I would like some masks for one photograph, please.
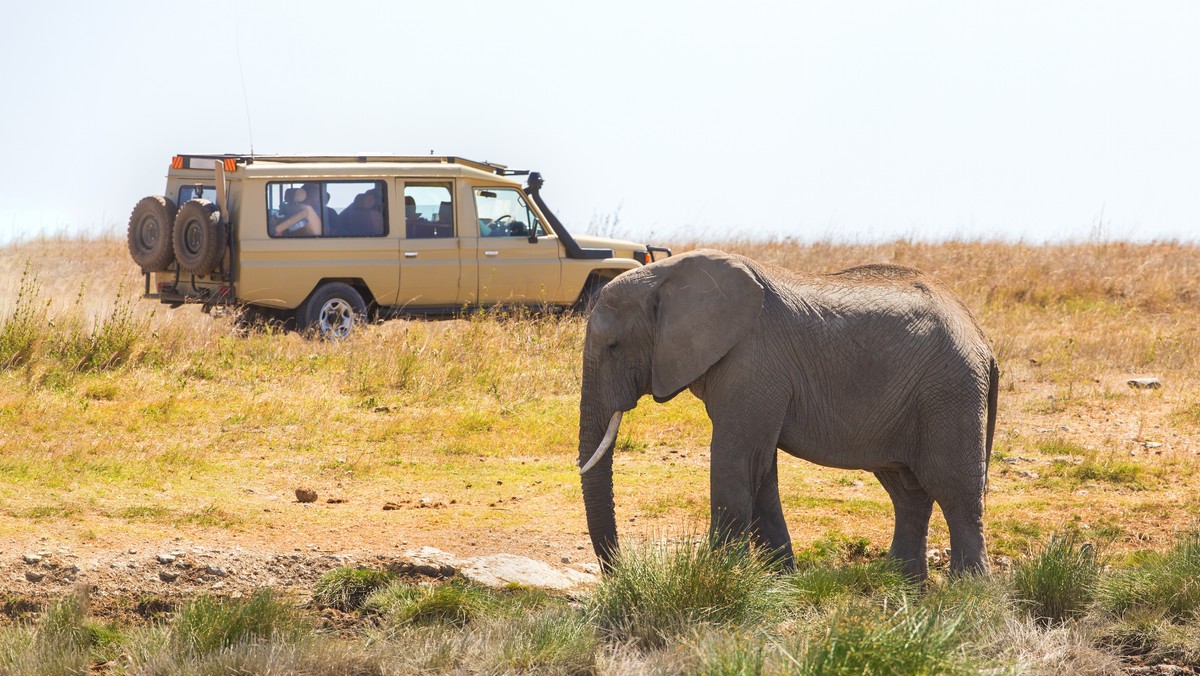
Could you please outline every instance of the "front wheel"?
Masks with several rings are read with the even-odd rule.
[[[366,316],[366,305],[360,293],[348,284],[335,282],[324,285],[317,289],[297,311],[297,328],[323,340],[341,340],[347,338],[353,331],[356,325],[362,323]]]
[[[595,278],[588,282],[579,297],[573,309],[578,313],[586,315],[591,313],[598,301],[602,290],[609,280],[608,278]]]

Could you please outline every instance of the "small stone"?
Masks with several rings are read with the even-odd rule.
[[[325,501],[329,504],[342,504],[348,501],[343,498],[330,498]]]
[[[161,570],[158,574],[159,579],[163,581],[169,583],[174,582],[179,578],[179,573],[169,570]]]
[[[402,506],[394,502],[389,501],[384,504],[382,508],[385,511],[391,511],[398,510],[402,508]]]
[[[32,553],[28,553],[23,556],[24,563],[31,565],[35,565],[42,561],[42,557],[36,554]]]
[[[173,563],[176,559],[176,557],[170,554],[166,553],[161,553],[156,556],[156,560],[160,563],[165,565]]]
[[[298,502],[303,503],[310,503],[314,502],[318,499],[318,495],[316,491],[306,487],[302,487],[295,490],[295,494]]]
[[[25,573],[25,578],[30,582],[37,583],[42,581],[45,577],[45,573],[40,572],[35,570],[27,570]]]
[[[562,556],[560,560],[562,564],[567,564],[571,563],[571,558],[568,556]]]
[[[1161,381],[1157,378],[1149,377],[1147,378],[1137,378],[1127,381],[1128,386],[1135,389],[1156,389],[1161,388]]]
[[[206,567],[205,571],[207,574],[219,577],[224,577],[227,573],[225,569],[220,566],[214,565],[210,565]]]
[[[1150,449],[1162,447],[1162,442],[1147,441],[1142,444],[1144,448]]]
[[[1015,473],[1018,477],[1030,479],[1038,479],[1039,475],[1037,472],[1029,470],[1022,470]]]
[[[850,483],[854,487],[862,487],[864,486],[864,482],[860,480],[855,480]]]
[[[214,583],[211,588],[214,589],[220,589],[224,587],[226,582],[222,581],[217,581],[219,582]]]

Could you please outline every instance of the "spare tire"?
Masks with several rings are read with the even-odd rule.
[[[156,195],[146,197],[139,201],[131,213],[128,227],[127,238],[129,251],[133,259],[145,273],[167,270],[174,259],[174,253],[172,241],[173,229],[177,211],[176,205],[170,198]]]
[[[180,207],[174,221],[173,236],[173,249],[180,268],[183,272],[195,275],[206,275],[218,267],[223,257],[226,243],[226,229],[220,218],[219,210],[211,201],[202,199],[192,199]]]

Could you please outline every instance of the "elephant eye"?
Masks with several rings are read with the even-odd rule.
[[[606,341],[606,345],[610,350],[616,348],[618,344],[617,338],[613,337],[614,338],[609,338],[607,342]]]

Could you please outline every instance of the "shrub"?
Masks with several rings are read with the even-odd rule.
[[[38,303],[35,299],[40,293],[40,288],[35,274],[31,272],[30,264],[27,262],[21,277],[14,306],[9,315],[0,326],[0,370],[23,365],[30,361],[43,341],[48,328],[47,303]]]
[[[1093,600],[1099,575],[1104,565],[1091,543],[1081,543],[1077,532],[1053,535],[1042,551],[1017,562],[1014,567],[1014,582],[1017,601],[1027,609],[1031,616],[1044,622],[1059,622],[1081,615]]]

